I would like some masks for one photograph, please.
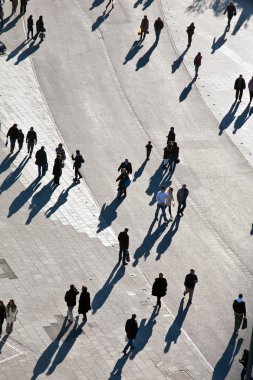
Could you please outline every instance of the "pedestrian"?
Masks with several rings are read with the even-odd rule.
[[[163,272],[159,273],[159,277],[155,279],[155,280],[152,287],[152,295],[157,297],[157,299],[156,308],[160,309],[161,307],[161,298],[165,296],[167,292],[167,281],[164,277]]]
[[[119,172],[123,167],[127,172],[128,174],[132,174],[132,166],[131,162],[128,161],[128,159],[125,159],[125,161],[121,163],[118,169]]]
[[[15,145],[16,141],[18,138],[18,131],[17,124],[13,124],[12,127],[9,128],[7,135],[7,140],[9,136],[10,142],[10,153],[14,153],[13,152],[15,148]]]
[[[165,148],[162,150],[164,150],[163,157],[163,169],[166,170],[167,170],[167,165],[170,163],[171,157],[172,144],[170,141]]]
[[[86,315],[89,310],[91,310],[90,299],[90,294],[87,290],[87,288],[86,286],[82,286],[82,290],[80,295],[79,302],[78,313],[83,315],[83,321],[85,321],[87,320],[87,316]]]
[[[118,236],[119,246],[119,258],[118,262],[121,262],[122,259],[122,265],[125,266],[128,264],[126,260],[128,252],[129,245],[129,241],[128,228],[125,228],[124,231],[120,232]]]
[[[1,299],[0,301],[0,337],[1,339],[2,331],[2,327],[4,320],[6,317],[6,309],[3,301]]]
[[[132,350],[135,348],[133,344],[133,340],[137,338],[136,337],[138,330],[138,325],[136,319],[136,314],[132,314],[132,317],[126,321],[125,327],[125,331],[127,336],[128,342],[125,347],[123,351],[124,355],[127,355],[127,351],[130,346],[130,350]]]
[[[199,53],[195,56],[194,61],[195,71],[195,75],[197,78],[198,74],[199,68],[201,65],[202,57],[200,52],[197,52]]]
[[[59,184],[60,186],[59,180],[62,174],[62,163],[61,156],[59,155],[57,155],[55,159],[53,170],[54,180],[54,184],[58,186]]]
[[[185,184],[183,184],[181,189],[178,190],[177,194],[178,208],[177,215],[183,216],[183,212],[186,206],[186,200],[189,194],[189,190],[187,188]]]
[[[72,156],[72,160],[75,161],[73,167],[75,175],[75,178],[74,176],[73,181],[77,181],[77,180],[82,178],[82,176],[79,170],[81,169],[82,163],[84,163],[85,162],[82,155],[80,154],[80,150],[76,150],[76,156],[74,157],[73,153]]]
[[[164,25],[164,24],[160,17],[158,17],[154,24],[154,26],[156,37],[156,42],[158,43],[160,36],[161,30],[163,29]]]
[[[112,8],[110,9],[113,9],[114,8],[115,0],[109,0],[108,4],[107,2],[105,13],[110,4],[112,4]]]
[[[6,334],[10,334],[11,333],[13,329],[13,325],[16,320],[17,312],[18,314],[18,309],[13,299],[11,299],[8,303],[6,307]]]
[[[235,299],[233,303],[234,316],[235,318],[234,333],[238,333],[239,328],[240,329],[242,321],[243,321],[243,317],[246,317],[246,306],[242,294],[239,294],[238,298]]]
[[[1,28],[3,28],[4,22],[4,13],[3,8],[4,7],[0,6],[0,16]]]
[[[71,323],[72,323],[74,319],[73,314],[73,310],[76,305],[76,298],[79,293],[76,288],[72,283],[70,286],[70,289],[65,293],[65,297],[64,298],[68,308],[67,313],[68,322]]]
[[[171,127],[167,137],[167,144],[170,142],[174,142],[176,138],[175,132],[174,131],[174,127]]]
[[[153,147],[153,144],[152,146],[151,141],[148,141],[148,144],[144,147],[146,147],[146,160],[149,160],[150,158],[151,151]]]
[[[193,22],[187,27],[186,33],[187,31],[188,39],[188,43],[187,47],[189,48],[191,46],[192,40],[193,35],[195,30],[195,26]]]
[[[227,12],[228,23],[227,24],[228,31],[230,28],[230,23],[234,15],[235,17],[237,13],[236,14],[236,9],[234,4],[233,3],[232,1],[227,7],[224,13],[224,16]]]
[[[31,127],[26,136],[26,140],[28,153],[30,158],[32,157],[32,155],[34,147],[37,143],[37,135],[33,128],[34,127]]]
[[[189,298],[188,302],[191,303],[192,303],[192,300],[195,286],[198,281],[198,279],[195,273],[195,270],[193,269],[191,269],[189,274],[186,275],[184,283],[185,289],[183,296],[184,296],[189,293]]]
[[[148,34],[149,25],[149,21],[146,15],[144,15],[144,19],[143,17],[140,27],[141,31],[140,38],[140,40],[144,40],[146,36],[147,32]]]
[[[33,26],[34,24],[33,17],[34,16],[30,15],[27,20],[27,41],[29,38],[30,33],[31,33],[31,37],[33,40]]]
[[[253,96],[253,77],[252,77],[248,84],[249,93],[250,97],[250,102],[248,103],[251,103]]]
[[[126,190],[130,183],[130,179],[128,174],[126,170],[127,169],[122,168],[121,170],[121,174],[119,176],[116,180],[117,183],[119,180],[118,189],[118,193],[117,197],[119,198],[123,195],[125,197],[127,196],[127,192]]]
[[[65,151],[63,147],[63,144],[61,143],[59,143],[57,148],[55,149],[56,153],[57,154],[61,155],[62,163],[62,167],[66,166],[65,165],[66,156]]]
[[[238,98],[240,103],[242,98],[243,92],[243,91],[246,87],[245,81],[241,73],[238,78],[235,80],[234,89],[236,90],[236,94],[235,98],[237,102]]]
[[[46,154],[44,146],[41,146],[41,149],[38,150],[35,155],[35,159],[36,159],[35,163],[38,167],[38,177],[44,176],[47,170],[47,164],[48,166],[47,159],[47,154]]]
[[[247,370],[248,363],[249,351],[246,349],[245,348],[241,359],[239,359],[239,362],[243,365],[243,369],[241,373],[241,380],[244,380],[245,378],[245,377]]]
[[[170,172],[174,172],[176,165],[179,161],[179,147],[178,147],[176,142],[174,141],[170,152],[170,156],[169,167],[168,167]]]
[[[166,203],[168,195],[166,192],[166,187],[164,186],[162,186],[161,190],[157,193],[156,198],[157,204],[157,208],[155,214],[155,220],[158,221],[158,217],[159,211],[160,209],[162,212],[162,214],[164,218],[164,220],[167,224],[168,220],[167,219],[165,210],[167,206],[166,207]]]
[[[26,13],[27,1],[29,0],[20,0],[20,14],[24,14]]]
[[[19,151],[22,149],[24,140],[24,135],[21,129],[19,129],[18,132],[18,139],[17,139],[18,141]]]
[[[169,210],[170,218],[170,220],[173,220],[171,209],[171,205],[173,205],[173,208],[175,204],[174,201],[173,193],[173,189],[174,188],[170,187],[167,193],[167,195],[166,204]]]
[[[18,0],[11,0],[12,4],[12,14],[11,12],[12,16],[15,12],[16,13],[17,8],[18,4]]]
[[[40,16],[38,20],[36,22],[36,33],[34,37],[34,39],[35,41],[41,32],[43,34],[45,30],[44,25],[43,16]]]

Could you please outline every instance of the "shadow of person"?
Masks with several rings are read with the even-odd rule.
[[[217,363],[214,368],[213,377],[212,375],[212,380],[217,380],[217,379],[221,380],[226,379],[229,372],[232,366],[235,357],[240,350],[241,346],[242,346],[243,340],[242,338],[238,339],[237,344],[236,343],[237,334],[233,334],[230,339],[228,344],[222,356]]]
[[[0,166],[0,174],[1,174],[5,171],[9,169],[11,165],[14,161],[19,153],[19,151],[18,151],[12,155],[9,153],[4,159],[1,163]]]
[[[172,242],[174,236],[177,232],[179,227],[180,221],[181,219],[179,215],[176,215],[176,216],[170,228],[167,233],[160,242],[157,247],[157,254],[156,261],[158,261],[161,257],[162,254],[168,249]]]
[[[179,68],[183,61],[185,55],[189,49],[189,47],[187,47],[179,57],[175,60],[171,66],[172,73],[175,73],[178,68],[179,70]]]
[[[148,321],[147,320],[146,318],[142,319],[140,323],[137,338],[137,342],[135,346],[135,349],[131,351],[130,359],[133,360],[139,352],[143,350],[146,345],[147,345],[149,340],[152,335],[154,326],[157,322],[156,321],[157,312],[156,309],[154,309]]]
[[[16,26],[17,23],[22,16],[22,15],[19,14],[19,15],[14,18],[13,20],[6,24],[6,22],[5,21],[9,19],[7,17],[4,21],[4,26],[5,24],[4,28],[1,29],[1,33],[3,33],[7,32],[12,29],[12,28]]]
[[[140,5],[141,5],[143,0],[137,0],[135,4],[134,3],[134,8],[136,8]]]
[[[108,18],[112,10],[111,8],[106,14],[104,10],[104,12],[101,16],[100,15],[94,23],[93,22],[92,28],[92,32],[93,32],[100,27],[103,22]]]
[[[5,334],[7,335],[4,335],[2,339],[0,341],[0,354],[3,352],[1,352],[9,336],[10,335]]]
[[[184,88],[179,97],[179,102],[183,102],[188,96],[192,89],[193,84],[194,84],[197,79],[197,75],[195,75],[192,79],[190,83]]]
[[[103,5],[104,0],[94,0],[90,9],[88,10],[92,10],[97,7],[101,5],[102,3]]]
[[[77,316],[72,330],[70,332],[58,350],[46,374],[47,376],[52,374],[54,372],[58,365],[59,365],[63,362],[70,351],[74,345],[77,339],[83,332],[83,328],[86,322],[82,321],[79,326],[78,324],[79,316]]]
[[[133,182],[134,182],[140,177],[141,177],[142,174],[145,167],[147,163],[147,160],[145,160],[137,170],[138,171],[135,171],[133,178]]]
[[[169,329],[165,338],[166,345],[164,349],[164,353],[168,353],[169,350],[172,343],[176,344],[179,337],[181,333],[182,326],[186,317],[188,311],[190,306],[190,303],[188,302],[185,308],[183,308],[184,304],[184,299],[183,297],[180,303],[177,315]]]
[[[45,214],[47,218],[50,218],[52,214],[53,214],[62,206],[67,202],[68,194],[69,196],[69,191],[74,187],[78,185],[78,183],[77,182],[73,182],[67,189],[63,190],[62,191],[57,200],[55,204],[46,211]]]
[[[118,359],[113,369],[110,374],[110,376],[108,380],[120,380],[122,377],[122,372],[123,368],[127,361],[129,357],[130,353],[130,351],[127,355],[123,355],[120,359]]]
[[[134,58],[134,57],[140,50],[143,46],[144,45],[141,45],[142,40],[136,40],[138,41],[134,41],[133,44],[130,49],[125,58],[125,62],[124,60],[123,65],[127,64],[128,62]]]
[[[25,157],[14,171],[10,173],[7,177],[3,182],[0,187],[0,195],[5,191],[7,191],[19,178],[23,169],[29,160],[28,157]]]
[[[63,322],[62,326],[57,336],[53,342],[49,345],[41,355],[38,360],[33,370],[33,374],[31,378],[31,380],[36,380],[41,374],[45,372],[50,364],[52,359],[54,355],[58,349],[60,342],[62,338],[65,334],[70,326],[70,325],[67,321],[67,317],[66,317]]]
[[[216,37],[214,37],[213,42],[211,47],[212,51],[211,54],[214,54],[216,50],[217,50],[223,46],[227,40],[226,38],[226,34],[228,31],[227,27],[226,27],[222,35],[216,40]]]
[[[142,10],[145,11],[150,5],[151,7],[151,3],[152,4],[154,0],[146,0],[144,4],[143,5],[143,6]]]
[[[123,277],[125,273],[125,267],[123,266],[119,266],[120,263],[117,263],[103,286],[96,294],[93,299],[91,307],[92,307],[92,314],[95,314],[104,304],[108,298],[114,287]]]
[[[28,44],[29,40],[25,40],[11,52],[9,53],[7,58],[6,61],[8,61],[16,56],[20,51],[21,50]]]
[[[34,41],[32,41],[28,48],[20,53],[17,58],[17,62],[16,60],[15,65],[17,65],[21,62],[23,61],[31,55],[35,53],[39,48],[40,47],[40,43],[34,44]]]
[[[147,65],[153,52],[157,46],[158,42],[159,41],[155,41],[153,44],[145,54],[141,57],[139,59],[137,62],[136,66],[136,70],[134,71],[137,71],[144,67],[146,65]]]
[[[250,110],[250,104],[248,104],[242,113],[238,116],[237,117],[235,121],[234,126],[233,134],[235,134],[236,133],[238,129],[242,128],[242,127],[245,123],[250,117],[253,111],[252,107]]]
[[[123,202],[124,198],[120,198],[116,197],[111,203],[112,204],[107,205],[104,203],[101,209],[99,217],[99,220],[97,232],[98,233],[109,227],[112,223],[117,217],[117,209],[121,204]]]
[[[146,194],[153,197],[149,204],[151,207],[156,201],[156,193],[160,190],[159,187],[161,187],[162,180],[163,176],[163,165],[161,162],[161,164],[157,169],[153,176],[149,178],[149,185],[147,189],[146,190]]]
[[[154,232],[152,234],[153,227],[155,226],[156,222],[157,221],[153,220],[145,237],[142,243],[136,250],[134,254],[134,259],[133,266],[137,266],[140,259],[144,256],[144,260],[146,260],[150,254],[151,250],[158,238],[162,235],[165,230],[168,224],[164,223],[162,225],[158,225],[158,226]]]
[[[31,200],[31,205],[30,203],[29,209],[31,210],[25,224],[27,225],[31,223],[31,222],[42,209],[48,202],[51,198],[52,194],[56,188],[51,186],[55,185],[53,184],[53,180],[51,180],[48,184],[43,186],[43,188],[34,195]]]
[[[242,26],[244,25],[244,28],[247,28],[248,24],[249,21],[252,15],[253,11],[252,3],[242,0],[237,1],[242,9],[242,10],[237,20],[233,30],[232,35],[236,35]]]
[[[239,103],[235,101],[234,102],[230,108],[228,112],[223,118],[219,126],[219,135],[222,135],[223,131],[228,128],[235,118],[235,115],[237,110],[239,106]]]

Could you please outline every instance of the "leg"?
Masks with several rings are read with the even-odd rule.
[[[127,249],[125,248],[124,247],[122,251],[123,253],[122,264],[125,265],[127,265],[126,258]]]
[[[127,193],[126,188],[123,188],[122,191],[124,197],[128,196],[127,195]]]
[[[157,304],[158,308],[161,308],[161,297],[159,296],[157,296]]]
[[[243,368],[242,372],[241,373],[241,380],[244,380],[245,378],[246,372],[246,368]]]
[[[42,166],[40,165],[38,165],[38,177],[41,177],[41,172]]]
[[[239,94],[239,100],[241,101],[243,93],[243,89],[240,89]]]
[[[72,322],[73,322],[73,318],[74,320],[73,315],[73,307],[68,307],[68,320]]]
[[[183,294],[184,294],[184,296],[190,292],[190,289],[186,287],[185,286],[185,290]]]
[[[181,204],[181,206],[180,213],[183,214],[183,212],[186,207],[186,201],[183,201]]]
[[[123,249],[124,248],[120,247],[119,252],[119,260],[118,261],[120,262],[122,258]]]
[[[193,302],[192,301],[194,290],[194,288],[190,288],[189,295],[189,302]]]
[[[166,206],[161,206],[161,208],[164,220],[165,221],[167,222],[167,218],[165,210],[166,208]]]
[[[235,314],[235,324],[234,331],[238,332],[238,331],[240,328],[243,318],[243,314]]]
[[[83,313],[83,319],[81,320],[86,321],[87,320],[87,316],[86,313]]]
[[[158,220],[158,216],[160,208],[160,206],[161,205],[157,204],[157,208],[155,214],[155,219]]]
[[[34,147],[34,142],[31,142],[30,149],[30,157],[32,157],[32,155]]]
[[[181,203],[178,203],[178,208],[177,215],[181,214],[180,213],[181,207]]]
[[[173,219],[171,209],[171,205],[168,207],[169,209],[170,218]]]
[[[78,169],[77,172],[77,173],[79,177],[79,179],[83,177],[82,176],[80,172],[79,171]]]
[[[128,339],[128,340],[128,341],[126,345],[123,350],[123,354],[124,352],[125,356],[128,349],[131,345],[132,342],[129,342],[133,340]]]
[[[78,169],[75,165],[74,169],[75,171],[75,176],[74,180],[77,181],[78,173]]]

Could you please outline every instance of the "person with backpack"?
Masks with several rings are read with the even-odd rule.
[[[201,65],[202,57],[200,52],[199,51],[197,55],[196,55],[194,59],[195,73],[195,77],[199,76],[198,75],[199,68]]]
[[[75,172],[75,179],[74,177],[73,181],[77,181],[77,180],[82,178],[82,176],[79,171],[83,163],[85,162],[82,155],[80,154],[80,150],[76,150],[76,156],[74,157],[73,153],[72,156],[72,160],[75,161],[73,167],[73,168]]]
[[[189,48],[191,46],[193,34],[194,34],[195,26],[193,22],[187,27],[186,33],[187,31],[188,39],[188,43],[187,47]]]
[[[72,283],[70,286],[70,289],[65,293],[65,297],[64,298],[68,308],[67,313],[68,322],[71,323],[72,323],[74,318],[73,315],[73,310],[76,305],[76,298],[79,293],[76,288]]]

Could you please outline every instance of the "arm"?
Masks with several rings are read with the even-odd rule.
[[[120,175],[116,180],[116,182],[120,180],[122,176],[121,173]]]
[[[35,131],[35,144],[37,144],[37,133]]]
[[[122,167],[122,163],[121,163],[118,169],[118,171],[120,171]]]

